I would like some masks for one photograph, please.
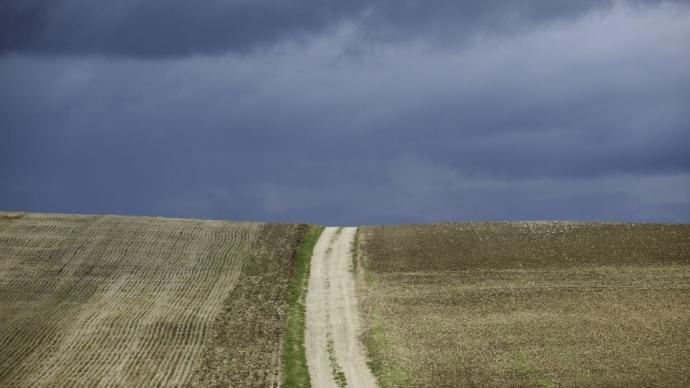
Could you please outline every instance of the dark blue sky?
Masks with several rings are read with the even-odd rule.
[[[8,0],[0,3],[0,210],[122,214],[314,223],[330,225],[479,220],[554,219],[690,222],[690,3],[678,1],[416,1],[384,0],[361,1],[119,0]]]

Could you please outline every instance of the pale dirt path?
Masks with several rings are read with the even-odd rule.
[[[352,268],[351,246],[356,232],[354,227],[343,228],[329,227],[324,230],[315,247],[311,261],[309,287],[306,299],[306,320],[305,347],[312,387],[317,388],[332,388],[343,387],[346,381],[347,387],[365,388],[377,386],[375,379],[368,367],[362,345],[359,341],[360,327]]]

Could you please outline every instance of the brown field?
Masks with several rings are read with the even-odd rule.
[[[279,383],[282,340],[288,284],[294,269],[294,253],[305,231],[305,226],[104,216],[82,216],[0,213],[0,387],[52,386],[269,386]]]
[[[483,223],[362,227],[358,237],[358,290],[365,322],[364,341],[371,358],[370,364],[382,386],[439,387],[476,386],[568,386],[637,386],[690,387],[690,225],[619,224],[531,222],[527,223]]]

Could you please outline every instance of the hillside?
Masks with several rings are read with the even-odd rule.
[[[0,212],[0,387],[49,386],[309,386],[340,386],[347,384],[384,387],[533,386],[689,386],[690,377],[690,225],[543,222],[473,223],[326,228],[314,226],[134,217],[64,215]]]
[[[295,252],[305,232],[306,226],[128,217],[0,213],[0,386],[7,387],[79,385],[84,386],[120,385],[137,386],[185,385],[194,386],[224,385],[253,386],[278,384],[289,282],[295,267]]]
[[[383,387],[398,386],[431,387],[485,386],[507,387],[512,386],[574,387],[583,386],[651,386],[678,387],[690,385],[690,225],[614,224],[558,222],[479,223],[361,227],[358,237],[359,296],[366,325],[364,340],[371,357],[371,366]]]

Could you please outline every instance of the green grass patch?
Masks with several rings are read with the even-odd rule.
[[[391,352],[392,345],[384,327],[382,319],[375,315],[371,317],[371,327],[363,334],[363,340],[369,359],[367,363],[378,382],[382,388],[395,387],[402,387],[409,386],[410,380],[408,373],[405,369],[391,361],[386,355]]]
[[[358,229],[355,233],[351,248],[352,266],[352,272],[355,273],[358,271],[359,251],[359,231]]]
[[[338,387],[343,388],[347,387],[347,382],[346,377],[342,369],[338,363],[335,354],[334,344],[333,339],[329,336],[327,344],[327,349],[329,361],[331,368],[331,372]]]
[[[282,387],[311,387],[306,358],[304,342],[305,332],[305,299],[307,291],[310,268],[310,261],[314,247],[323,229],[321,226],[309,225],[304,238],[298,249],[296,257],[297,263],[295,272],[291,282],[289,293],[287,325],[283,353],[283,362]]]
[[[520,376],[529,380],[532,386],[545,388],[553,388],[557,385],[537,367],[528,352],[524,350],[519,350],[514,353],[514,361],[513,370]]]

